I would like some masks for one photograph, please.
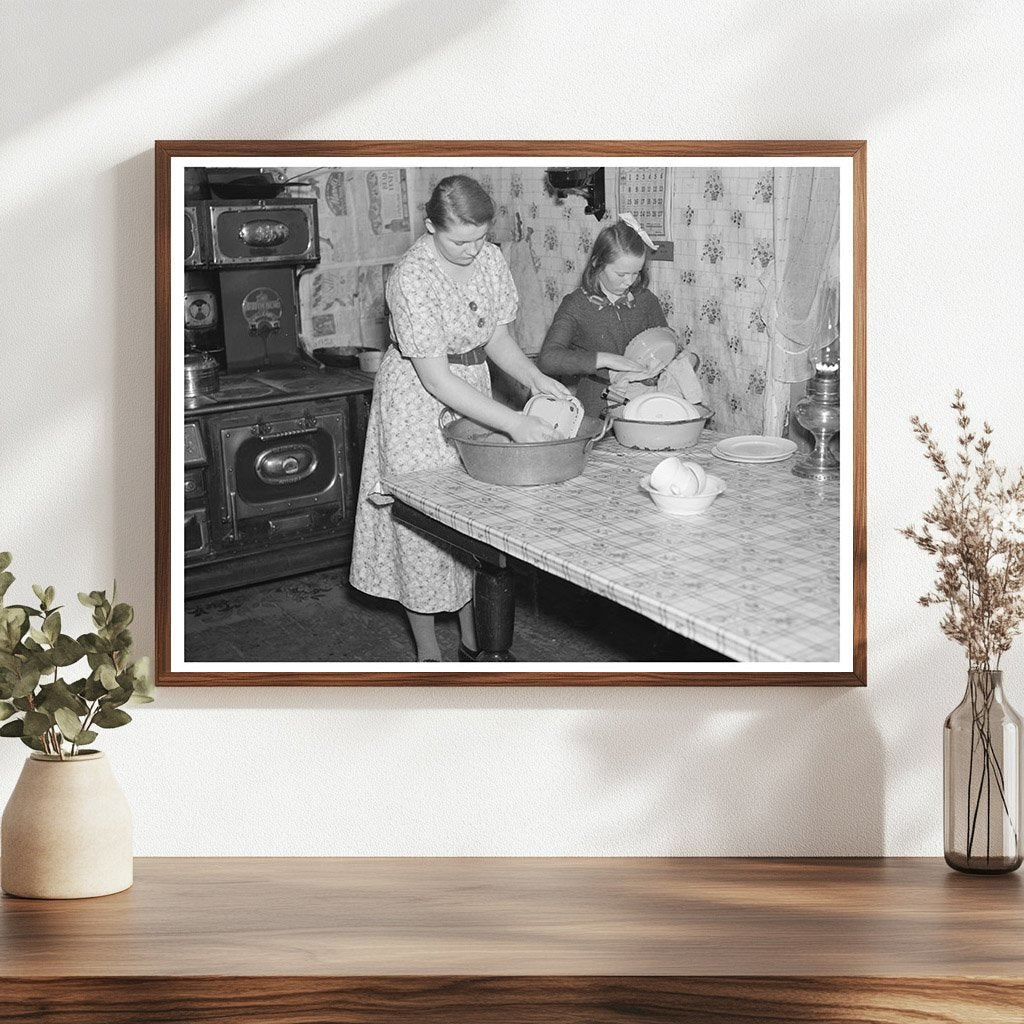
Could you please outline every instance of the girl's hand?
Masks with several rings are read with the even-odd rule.
[[[651,377],[650,371],[641,362],[610,352],[597,352],[596,357],[596,368],[624,372],[639,372]]]
[[[520,414],[516,423],[510,433],[512,440],[517,443],[530,443],[554,440],[559,437],[551,425],[538,417],[524,415]]]
[[[560,399],[567,399],[572,397],[570,390],[563,384],[551,377],[545,375],[537,370],[527,383],[530,389],[531,395],[543,394]]]

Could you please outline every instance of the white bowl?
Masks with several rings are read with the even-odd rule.
[[[699,439],[712,412],[706,406],[697,405],[698,417],[674,422],[662,421],[629,420],[615,415],[612,425],[616,439],[622,446],[654,451],[673,449],[678,450],[692,447]]]
[[[668,326],[650,328],[640,332],[631,340],[624,351],[625,357],[639,362],[653,375],[658,373],[674,359],[678,351],[678,335]]]
[[[361,370],[370,373],[375,373],[379,371],[383,354],[378,350],[368,349],[359,352],[358,357],[358,363]]]
[[[726,490],[726,484],[721,478],[708,473],[703,493],[691,496],[676,495],[662,493],[651,487],[649,476],[643,477],[639,485],[649,496],[659,510],[669,515],[684,516],[701,514],[708,509],[718,496]]]

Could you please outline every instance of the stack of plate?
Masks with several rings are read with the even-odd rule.
[[[638,396],[629,401],[622,410],[622,419],[652,422],[679,422],[698,419],[702,414],[695,406],[681,398],[669,393],[652,391]]]
[[[745,435],[722,439],[712,449],[712,455],[728,462],[756,464],[771,463],[786,460],[794,454],[797,448],[796,443],[788,439],[755,435]]]

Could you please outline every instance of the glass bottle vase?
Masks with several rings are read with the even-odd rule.
[[[944,768],[944,851],[946,863],[956,870],[974,873],[1003,873],[1016,870],[1022,863],[1021,830],[1021,718],[1004,699],[1001,670],[971,669],[964,698],[945,720],[943,734]]]

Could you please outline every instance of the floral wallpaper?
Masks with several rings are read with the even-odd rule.
[[[672,261],[651,261],[651,289],[659,298],[669,323],[679,334],[684,346],[696,352],[707,403],[715,412],[715,428],[728,433],[762,433],[768,426],[766,394],[771,337],[764,303],[772,281],[775,179],[772,168],[703,166],[670,168],[670,225],[667,236],[674,248]],[[543,167],[422,167],[409,169],[410,241],[422,231],[424,203],[438,180],[450,173],[465,173],[477,178],[493,197],[499,209],[492,238],[504,245],[520,242],[528,247],[537,287],[520,288],[527,301],[539,307],[524,311],[543,324],[549,323],[562,297],[577,286],[589,251],[600,229],[616,215],[616,168],[606,167],[608,213],[601,222],[583,211],[587,200],[574,194],[559,202],[545,191]]]

